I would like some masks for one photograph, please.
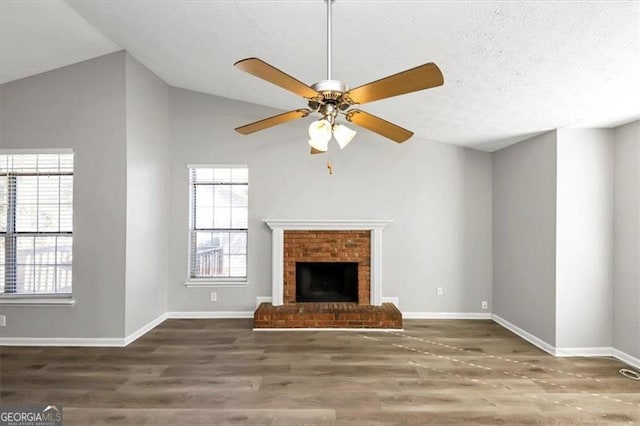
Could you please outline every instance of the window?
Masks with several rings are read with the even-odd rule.
[[[246,166],[189,166],[190,190],[190,232],[189,281],[240,282],[245,282],[247,277],[248,201],[248,170]]]
[[[73,187],[73,153],[69,152],[23,154],[9,154],[0,152],[0,293],[4,295],[57,294],[72,293],[72,213]]]

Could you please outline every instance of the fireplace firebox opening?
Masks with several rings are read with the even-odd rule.
[[[318,303],[335,302],[358,302],[358,262],[296,262],[296,302],[314,302]]]

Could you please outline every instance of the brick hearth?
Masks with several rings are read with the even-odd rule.
[[[402,314],[392,303],[384,303],[380,306],[360,305],[353,303],[307,303],[289,304],[275,307],[268,303],[262,303],[254,313],[254,328],[379,328],[402,329]]]

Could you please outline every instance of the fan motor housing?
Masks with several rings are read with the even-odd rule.
[[[324,102],[310,101],[309,106],[315,110],[323,103],[331,103],[340,107],[343,103],[343,96],[348,90],[348,86],[343,82],[336,80],[322,80],[310,86],[322,95]]]
[[[311,86],[314,90],[323,94],[328,93],[332,94],[335,93],[341,95],[345,93],[348,89],[347,85],[341,81],[335,80],[323,80],[316,83]]]

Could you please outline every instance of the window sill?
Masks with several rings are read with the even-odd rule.
[[[44,295],[40,296],[27,296],[23,295],[9,296],[5,295],[0,297],[0,306],[31,307],[73,307],[75,304],[75,299],[73,299],[71,295],[62,297],[58,296],[48,296]]]
[[[238,280],[230,279],[225,280],[205,279],[199,280],[188,280],[183,284],[189,288],[197,288],[220,287],[247,287],[249,282],[245,279],[236,279]]]

